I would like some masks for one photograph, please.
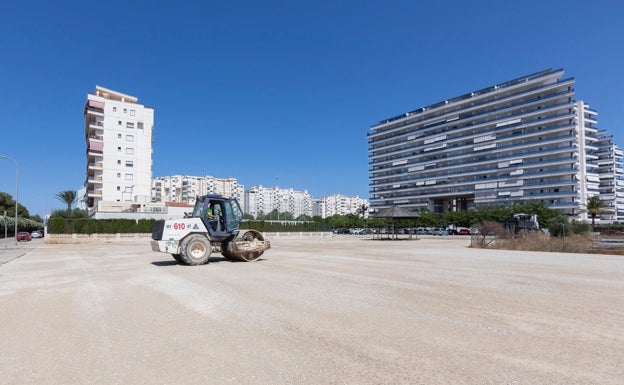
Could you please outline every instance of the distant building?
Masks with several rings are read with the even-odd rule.
[[[359,198],[357,195],[353,196],[348,196],[338,194],[330,195],[314,199],[313,216],[319,216],[322,218],[326,218],[335,215],[344,215],[351,214],[358,215],[363,206],[368,207],[369,203],[366,199]],[[366,218],[368,215],[368,210],[363,214]]]
[[[604,213],[600,215],[600,222],[606,222],[608,223],[624,221],[624,175],[623,150],[613,143],[613,136],[599,131],[599,139],[596,144],[598,148],[597,154],[598,158],[596,161],[598,166],[599,184],[599,196],[604,204]]]
[[[235,178],[217,178],[210,176],[194,176],[175,175],[155,178],[152,181],[152,187],[151,196],[153,202],[184,202],[194,204],[197,196],[202,196],[208,194],[218,194],[227,197],[236,197],[244,211],[244,186],[239,184]]]
[[[573,218],[587,220],[585,206],[589,197],[597,195],[617,206],[619,197],[618,170],[621,165],[621,153],[612,146],[611,139],[597,129],[596,112],[583,102],[574,100],[574,78],[563,78],[563,70],[545,70],[440,102],[383,120],[372,126],[368,135],[369,149],[369,183],[371,211],[396,205],[413,210],[425,209],[438,213],[467,210],[473,207],[507,205],[525,202],[540,202]]]
[[[87,164],[86,169],[86,190],[83,198],[91,216],[102,217],[101,213],[123,213],[141,211],[151,201],[152,155],[152,133],[154,121],[154,110],[139,103],[136,97],[97,86],[95,92],[87,95],[87,101],[84,109]]]
[[[312,216],[312,206],[313,200],[306,190],[282,189],[275,187],[264,187],[259,185],[257,186],[252,186],[249,190],[245,191],[245,213],[251,215],[255,218],[268,214],[275,210],[281,213],[286,212],[291,213],[295,219],[302,215]]]

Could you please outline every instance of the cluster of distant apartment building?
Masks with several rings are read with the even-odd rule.
[[[296,218],[302,215],[327,217],[337,214],[356,214],[366,205],[371,213],[395,205],[414,211],[427,210],[439,213],[518,203],[540,202],[574,219],[587,220],[586,200],[597,195],[604,204],[603,222],[624,222],[624,177],[623,152],[606,131],[597,128],[597,112],[584,102],[575,99],[574,78],[563,78],[563,70],[545,70],[440,102],[383,120],[371,127],[368,134],[369,199],[337,194],[313,199],[307,191],[257,185],[246,189],[233,178],[179,175],[152,177],[152,132],[154,124],[154,109],[138,103],[138,98],[97,86],[93,94],[88,94],[84,112],[87,147],[87,174],[83,202],[93,217],[100,218],[140,214],[153,217],[166,217],[192,206],[197,195],[215,194],[238,198],[244,212],[256,218],[273,211],[288,212]]]
[[[190,211],[198,195],[217,194],[229,197],[236,197],[244,212],[257,219],[275,211],[282,213],[289,212],[294,219],[304,215],[309,217],[318,216],[324,218],[336,215],[356,214],[368,201],[361,197],[337,194],[314,198],[305,190],[295,190],[291,188],[266,187],[259,185],[245,189],[234,177],[218,178],[211,176],[176,175],[157,177],[152,177],[152,133],[154,125],[154,109],[139,103],[136,97],[97,86],[95,92],[87,95],[87,101],[84,109],[87,150],[87,177],[81,204],[96,218],[142,217],[163,218],[181,216]]]

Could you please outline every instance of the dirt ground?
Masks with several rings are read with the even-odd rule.
[[[371,240],[346,236],[331,238],[272,238],[273,247],[259,261],[250,263],[230,262],[216,255],[208,265],[196,267],[179,266],[169,255],[152,252],[147,241],[72,245],[41,244],[24,255],[0,265],[0,384],[481,384],[624,384],[624,257],[609,255],[538,253],[467,248],[467,238],[440,237],[407,241]]]

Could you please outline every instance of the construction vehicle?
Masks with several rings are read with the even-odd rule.
[[[221,253],[226,259],[249,262],[257,260],[271,245],[259,231],[250,229],[241,231],[242,211],[236,198],[226,198],[220,195],[207,195],[197,197],[194,208],[192,213],[187,213],[184,218],[179,219],[157,220],[154,225],[151,243],[152,251],[170,253],[177,262],[187,265],[202,265],[208,263],[211,253]]]
[[[527,233],[536,232],[540,230],[538,219],[537,215],[533,214],[528,214],[520,213],[518,214],[514,214],[512,220],[506,224],[507,228],[511,229],[514,234],[523,234]]]

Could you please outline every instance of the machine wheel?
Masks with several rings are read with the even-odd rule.
[[[181,252],[180,256],[183,262],[188,265],[200,265],[208,263],[209,258],[211,254],[211,244],[205,236],[195,234],[188,237],[183,240],[181,246]]]
[[[245,262],[249,262],[258,260],[260,256],[265,252],[263,251],[251,251],[236,253],[227,251],[227,243],[223,243],[222,248],[222,254],[226,259],[231,260],[236,260]],[[254,230],[245,230],[240,232],[238,236],[234,241],[254,242],[255,240],[262,241],[264,240],[262,234]]]
[[[238,259],[234,253],[227,251],[227,242],[223,242],[225,243],[222,243],[222,252],[221,254],[228,260],[238,260]]]
[[[179,254],[172,254],[172,256],[178,263],[183,264],[185,263],[181,257],[181,255]]]

